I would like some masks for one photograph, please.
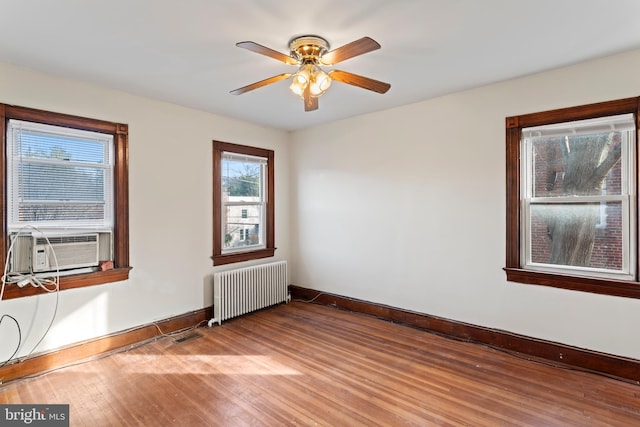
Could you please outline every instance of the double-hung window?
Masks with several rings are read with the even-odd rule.
[[[638,266],[637,129],[639,97],[507,118],[507,257],[505,270],[509,281],[558,287],[620,296],[639,297]]]
[[[9,266],[11,272],[18,274],[45,274],[65,270],[59,281],[60,290],[113,282],[127,279],[129,274],[128,199],[128,126],[124,124],[4,104],[0,104],[0,130],[3,156],[0,165],[0,199],[2,203],[0,242],[0,264]],[[3,298],[14,298],[44,292],[36,287],[7,286]]]
[[[104,134],[19,120],[10,120],[8,125],[7,162],[8,166],[7,187],[8,229],[11,234],[26,226],[31,226],[45,230],[91,230],[111,232],[113,227],[113,135]]]
[[[228,253],[249,248],[254,249],[265,248],[265,237],[264,228],[266,208],[265,177],[267,158],[244,155],[231,152],[224,152],[222,156],[221,172],[222,176],[222,188],[223,230],[224,236],[223,253]],[[251,239],[248,234],[250,228],[252,230]]]
[[[628,280],[635,277],[635,263],[631,262],[635,249],[635,240],[631,238],[634,226],[631,220],[635,215],[633,171],[634,173],[635,123],[633,113],[615,116],[524,128],[521,140],[523,157],[521,162],[523,187],[522,235],[523,265],[526,269],[555,271],[562,273],[608,277]]]
[[[214,264],[219,265],[229,263],[273,256],[274,250],[274,193],[273,164],[274,154],[272,150],[214,141],[213,145],[214,195]]]

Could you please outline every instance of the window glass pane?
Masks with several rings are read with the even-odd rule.
[[[225,206],[223,210],[224,222],[224,236],[223,249],[227,250],[247,246],[257,246],[264,245],[264,238],[261,225],[263,214],[263,206],[259,204],[246,206]],[[243,219],[242,210],[247,210],[247,216]]]
[[[535,197],[601,196],[626,194],[628,190],[624,184],[628,178],[628,170],[623,168],[627,147],[635,141],[635,123],[633,114],[623,114],[593,119],[581,120],[527,128],[522,130],[523,139],[530,150],[530,194]]]
[[[262,184],[262,173],[263,167],[261,162],[248,159],[241,160],[233,158],[222,158],[222,176],[223,196],[227,196],[229,201],[238,202],[253,202],[261,200],[262,196],[261,188]]]
[[[85,225],[92,225],[96,221],[102,221],[105,217],[105,205],[102,203],[52,203],[24,203],[19,206],[18,214],[20,222],[41,222],[54,223],[64,221],[69,221],[78,226]]]
[[[601,202],[599,203],[550,204],[535,204],[530,207],[530,243],[531,259],[533,263],[599,268],[617,271],[627,270],[623,264],[622,207],[622,202]]]
[[[536,137],[531,139],[533,154],[533,197],[584,196],[617,195],[622,194],[621,174],[621,147],[623,136],[621,132],[606,132],[597,134],[556,137]]]
[[[80,138],[67,135],[61,135],[53,133],[47,133],[30,130],[20,129],[19,134],[19,143],[20,155],[26,158],[35,159],[46,159],[66,161],[83,162],[98,164],[109,164],[108,155],[109,151],[105,149],[104,135],[102,141],[98,140],[93,140],[90,132],[82,132],[88,136]]]

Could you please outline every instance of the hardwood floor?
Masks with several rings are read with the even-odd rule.
[[[69,403],[71,426],[263,426],[298,425],[347,426],[399,425],[496,426],[640,426],[640,386],[592,374],[546,366],[479,345],[455,341],[409,327],[324,306],[294,302],[227,321],[220,326],[196,329],[203,336],[178,343],[168,336],[131,350],[62,369],[35,378],[11,382],[0,387],[0,403]]]

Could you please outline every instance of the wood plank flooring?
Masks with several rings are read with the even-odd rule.
[[[131,350],[62,369],[34,378],[7,383],[0,388],[0,403],[70,403],[71,426],[275,426],[298,425],[344,426],[640,426],[640,386],[592,374],[542,365],[479,345],[455,341],[409,327],[324,306],[293,302],[227,321],[220,326],[196,329],[203,336],[178,343],[166,337]]]

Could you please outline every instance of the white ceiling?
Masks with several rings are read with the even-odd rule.
[[[485,84],[529,74],[640,47],[640,0],[317,0],[311,1],[261,0],[0,0],[0,60],[42,71],[285,130],[295,130],[369,112],[382,110]],[[289,81],[283,81],[237,96],[229,94],[231,90],[296,68],[235,46],[236,42],[249,40],[288,54],[288,41],[296,35],[319,34],[335,48],[367,35],[382,44],[382,49],[344,61],[333,67],[390,83],[392,88],[383,95],[337,82],[319,99],[319,110],[304,113],[303,102],[288,90]]]

